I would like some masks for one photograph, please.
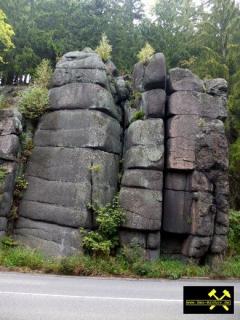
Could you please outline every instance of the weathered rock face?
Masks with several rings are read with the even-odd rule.
[[[2,109],[0,112],[0,236],[4,235],[7,229],[7,219],[9,215],[11,208],[13,200],[13,191],[15,183],[15,179],[17,168],[17,157],[20,150],[20,146],[19,137],[22,131],[22,119],[21,115],[17,110],[13,109]]]
[[[90,230],[95,227],[95,219],[89,205],[96,203],[104,205],[112,200],[119,187],[119,174],[122,174],[120,189],[120,204],[125,212],[126,218],[120,229],[120,240],[122,245],[138,244],[144,251],[145,257],[149,259],[159,258],[160,253],[179,254],[199,260],[204,258],[223,254],[227,246],[228,216],[228,145],[224,130],[224,122],[226,118],[227,84],[224,79],[212,79],[204,82],[189,70],[179,68],[171,69],[167,77],[164,54],[156,53],[146,64],[139,63],[135,65],[133,74],[134,104],[129,99],[130,90],[125,77],[119,76],[115,65],[110,61],[104,64],[97,54],[90,49],[86,49],[80,52],[69,52],[58,62],[53,78],[50,99],[49,111],[41,118],[34,136],[34,148],[26,169],[26,177],[29,184],[20,205],[19,212],[20,216],[14,232],[17,239],[30,246],[39,248],[49,255],[68,255],[81,250],[81,242],[80,227]],[[14,111],[0,111],[0,165],[6,174],[0,184],[0,236],[6,229],[8,215],[11,207],[16,169],[16,158],[19,151],[19,142],[18,135],[21,131],[21,116]],[[134,121],[135,110],[144,112],[144,118]],[[119,166],[121,159],[124,166]]]
[[[160,252],[160,233],[162,221],[162,214],[163,198],[162,194],[163,186],[164,152],[164,124],[163,120],[165,113],[166,95],[165,91],[166,77],[165,57],[161,54],[155,54],[146,66],[140,63],[135,65],[133,76],[134,89],[142,93],[141,97],[140,106],[145,115],[144,120],[139,120],[131,123],[125,132],[124,156],[124,172],[122,180],[122,185],[120,193],[120,204],[126,213],[126,220],[121,231],[121,240],[122,244],[138,244],[144,249],[146,257],[150,259],[158,257]]]
[[[207,254],[214,254],[223,253],[226,248],[226,234],[228,227],[228,145],[224,130],[224,121],[227,115],[226,110],[226,82],[222,79],[207,81],[207,92],[203,93],[203,83],[188,71],[178,69],[170,70],[169,87],[173,92],[169,98],[167,128],[167,168],[164,203],[163,231],[170,233],[187,235],[181,252],[188,257],[200,258]]]
[[[40,248],[48,254],[59,255],[67,255],[81,249],[80,227],[88,229],[93,228],[94,218],[88,205],[96,203],[104,205],[112,200],[117,190],[119,167],[122,147],[121,108],[115,104],[109,85],[110,80],[114,83],[114,79],[107,72],[107,68],[97,54],[88,50],[80,52],[72,52],[64,55],[57,65],[53,79],[53,87],[50,91],[50,101],[49,112],[41,118],[34,139],[35,146],[26,171],[26,177],[29,185],[20,206],[20,218],[17,224],[15,232],[17,239],[31,246]]]

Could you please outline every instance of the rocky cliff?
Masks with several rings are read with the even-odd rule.
[[[94,51],[87,49],[80,52],[72,52],[65,54],[56,66],[49,95],[50,101],[48,112],[41,118],[34,136],[34,148],[26,169],[28,188],[20,204],[19,217],[14,232],[16,238],[26,244],[40,249],[51,255],[68,255],[81,250],[80,227],[90,230],[97,224],[90,205],[97,203],[104,205],[112,200],[116,192],[120,191],[120,204],[126,214],[126,218],[120,230],[120,238],[123,245],[136,243],[144,249],[146,258],[153,259],[159,257],[160,253],[179,254],[189,257],[200,259],[208,255],[212,256],[223,254],[227,247],[228,215],[228,146],[224,130],[224,123],[226,116],[227,82],[222,79],[202,81],[189,70],[177,68],[167,71],[164,55],[160,53],[155,54],[146,64],[139,63],[134,66],[132,96],[136,98],[133,104],[128,84],[123,77],[119,77],[113,62],[104,63]],[[0,131],[0,154],[2,170],[7,173],[2,179],[0,205],[0,234],[6,230],[7,220],[11,205],[18,148],[18,135],[21,131],[21,114],[1,110]],[[141,112],[141,119],[135,120],[134,111]]]

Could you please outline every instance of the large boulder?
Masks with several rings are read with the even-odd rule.
[[[60,110],[48,114],[43,117],[35,134],[35,143],[40,147],[48,146],[57,147],[86,148],[100,149],[101,150],[112,153],[120,154],[122,150],[120,138],[121,138],[121,128],[118,121],[99,111],[89,110]]]
[[[141,62],[137,63],[134,67],[133,76],[133,87],[135,91],[138,91],[143,92],[144,90],[148,90],[160,88],[165,89],[166,85],[166,64],[164,55],[161,53],[156,53],[150,58],[149,62],[145,64]]]
[[[49,103],[49,110],[52,111],[58,110],[83,109],[99,110],[100,111],[110,115],[120,121],[121,117],[120,108],[115,105],[113,97],[109,91],[96,84],[88,83],[71,83],[63,86],[51,89],[49,95],[50,102]]]
[[[174,68],[169,70],[169,88],[170,92],[181,91],[194,91],[203,92],[204,90],[204,82],[197,76],[193,74],[190,70],[181,68]]]

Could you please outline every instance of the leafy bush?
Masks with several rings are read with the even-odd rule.
[[[21,98],[19,104],[19,108],[20,112],[24,115],[25,118],[32,120],[36,120],[46,112],[49,100],[48,96],[48,92],[47,88],[38,87],[36,86],[32,86],[21,94]]]
[[[131,121],[131,123],[138,120],[143,120],[145,115],[144,112],[145,111],[140,110],[135,112],[134,111]]]
[[[96,221],[98,226],[97,230],[88,232],[84,230],[80,230],[83,235],[83,241],[82,239],[83,248],[90,254],[96,256],[101,255],[105,256],[109,256],[111,252],[119,245],[118,229],[124,219],[124,215],[122,210],[120,207],[117,195],[113,200],[111,204],[108,204],[104,207],[99,207],[98,205],[90,206],[96,216]]]
[[[228,239],[229,245],[230,255],[240,254],[240,249],[239,245],[240,241],[240,211],[236,211],[232,210],[231,209],[229,218],[230,218],[229,232]]]
[[[101,57],[101,59],[105,62],[111,58],[112,48],[107,37],[105,33],[103,33],[102,36],[101,41],[100,39],[99,45],[95,50],[97,54]]]
[[[143,47],[137,55],[138,60],[143,63],[146,64],[150,59],[155,52],[154,48],[147,42],[146,43],[144,47]]]
[[[50,84],[51,79],[53,74],[53,71],[51,67],[50,61],[46,59],[43,59],[42,61],[37,67],[35,71],[34,80],[34,85],[38,87],[45,88],[47,88]]]

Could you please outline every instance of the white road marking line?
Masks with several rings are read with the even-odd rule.
[[[51,297],[58,298],[70,298],[99,300],[113,300],[134,301],[143,301],[164,302],[174,302],[172,303],[181,302],[182,304],[183,300],[181,299],[170,299],[150,298],[144,298],[124,297],[119,297],[99,296],[90,296],[72,295],[68,295],[60,294],[62,295],[56,294],[38,293],[18,292],[14,292],[0,291],[0,295],[16,295],[37,296]],[[233,303],[237,304],[240,304],[240,301],[236,301]]]
[[[173,303],[179,302],[183,302],[183,300],[177,299],[164,299],[152,298],[148,298],[120,297],[99,296],[88,296],[68,295],[60,294],[62,295],[56,294],[38,293],[18,292],[8,292],[2,291],[4,292],[0,292],[0,295],[17,295],[36,296],[52,297],[61,298],[75,298],[84,299],[103,300],[114,300],[133,301],[147,301],[166,302],[175,302]]]

